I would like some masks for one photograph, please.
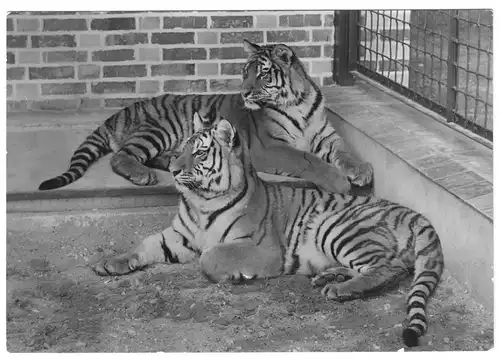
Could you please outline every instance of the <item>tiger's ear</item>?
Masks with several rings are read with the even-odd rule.
[[[215,136],[229,146],[232,147],[236,145],[239,139],[238,134],[236,130],[230,122],[223,118],[222,117],[220,121],[214,130]]]
[[[288,66],[290,66],[292,62],[294,55],[293,51],[287,46],[283,44],[278,44],[273,48],[272,53],[274,58],[279,60],[286,64]]]
[[[193,118],[194,132],[196,132],[203,129],[207,127],[206,123],[209,122],[208,120],[202,117],[199,113],[200,112],[196,112],[193,114]]]
[[[243,43],[244,49],[248,55],[251,55],[258,52],[261,49],[259,45],[253,43],[245,39],[243,39]]]

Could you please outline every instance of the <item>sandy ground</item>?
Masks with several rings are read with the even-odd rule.
[[[307,277],[289,276],[237,286],[210,284],[198,271],[197,263],[186,265],[157,265],[128,276],[116,277],[97,277],[88,266],[102,256],[123,251],[146,235],[162,229],[169,220],[168,213],[159,214],[158,210],[139,211],[109,211],[105,214],[87,212],[71,217],[65,215],[35,216],[9,214],[7,220],[7,347],[10,352],[141,352],[282,351],[395,351],[402,348],[401,334],[405,317],[405,295],[408,289],[408,281],[396,289],[380,297],[339,304],[322,298],[319,290],[311,287]],[[493,347],[493,315],[476,302],[455,279],[446,271],[441,283],[429,306],[429,331],[421,340],[421,346],[411,350],[487,350]]]

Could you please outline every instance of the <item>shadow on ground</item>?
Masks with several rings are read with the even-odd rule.
[[[401,336],[405,314],[405,297],[408,287],[408,281],[395,290],[380,297],[340,304],[325,300],[318,289],[313,289],[306,277],[290,276],[242,285],[213,285],[201,276],[195,263],[188,265],[158,265],[129,276],[107,278],[95,276],[88,266],[102,255],[123,251],[146,235],[161,229],[166,220],[164,215],[145,213],[119,215],[97,215],[68,218],[55,216],[35,219],[7,217],[7,347],[10,352],[117,352],[284,351],[395,351],[402,348]],[[429,332],[421,339],[421,346],[413,350],[487,350],[493,346],[493,315],[473,300],[446,271],[443,280],[429,307]]]

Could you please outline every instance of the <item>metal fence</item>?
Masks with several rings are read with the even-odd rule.
[[[454,122],[492,141],[493,137],[493,51],[493,14],[491,10],[397,10],[365,11],[337,11],[335,16],[334,79],[341,85],[352,84],[351,71],[355,70],[376,80],[445,117],[448,122]]]

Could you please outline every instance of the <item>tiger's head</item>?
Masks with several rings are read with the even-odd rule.
[[[299,105],[315,85],[307,74],[303,65],[291,48],[283,44],[267,45],[260,46],[244,39],[244,49],[250,55],[243,68],[243,78],[241,94],[245,102],[245,106],[250,109],[256,110],[267,105],[271,105],[282,108],[290,106]]]
[[[245,153],[239,134],[229,121],[223,118],[214,126],[207,127],[207,121],[196,112],[194,116],[194,128],[196,132],[189,138],[181,154],[173,163],[170,168],[174,177],[176,187],[182,194],[193,194],[208,199],[226,195],[238,189],[243,180],[244,173],[243,164],[243,157]]]

